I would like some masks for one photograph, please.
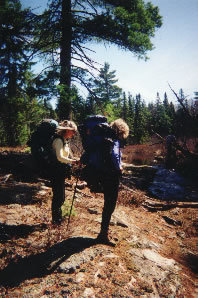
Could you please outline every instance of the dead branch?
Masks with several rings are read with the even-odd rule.
[[[155,134],[160,140],[162,140],[163,143],[165,140],[165,138],[164,138],[156,132],[152,130],[150,131]]]
[[[12,177],[12,174],[8,174],[3,177],[2,178],[3,181],[0,183],[5,183],[10,179],[8,178]]]
[[[174,149],[181,151],[184,155],[189,157],[193,155],[189,152],[189,151],[185,149],[176,142],[173,146],[176,148]],[[164,138],[157,133],[155,131],[151,130],[158,138],[162,140],[162,142],[165,142],[165,138]],[[189,115],[190,117],[190,114]]]
[[[172,89],[169,83],[168,84],[169,86],[172,92],[173,92],[177,99],[179,103],[180,103],[186,114],[191,120],[192,118],[192,117],[189,112],[188,110],[183,103],[183,102],[179,97],[176,92]]]

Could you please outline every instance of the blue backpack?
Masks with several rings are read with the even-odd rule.
[[[36,159],[37,162],[43,164],[43,163],[48,164],[52,162],[52,144],[56,131],[57,126],[58,128],[58,122],[52,119],[43,119],[43,120],[37,128],[35,132],[33,132],[27,144],[31,149],[32,156]]]
[[[81,161],[83,164],[90,165],[99,170],[107,171],[113,167],[112,158],[112,152],[115,136],[113,131],[107,121],[107,118],[101,115],[94,115],[88,117],[84,123],[78,127],[80,134],[84,151],[84,153],[81,158]]]

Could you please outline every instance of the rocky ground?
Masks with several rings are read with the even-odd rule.
[[[100,229],[101,217],[103,202],[103,195],[91,193],[88,188],[79,185],[69,227],[67,215],[60,226],[51,225],[51,189],[48,181],[36,178],[31,179],[28,172],[16,170],[16,164],[21,162],[29,156],[22,153],[13,157],[12,152],[4,150],[1,154],[0,165],[0,297],[7,297],[198,297],[198,214],[198,199],[196,185],[193,191],[193,200],[168,202],[159,200],[150,196],[147,191],[149,185],[155,174],[153,167],[133,167],[125,171],[121,182],[118,203],[112,218],[110,229],[110,240],[116,246],[97,244],[94,241]],[[67,201],[70,203],[64,205],[64,214],[69,210],[74,190],[75,176],[70,180],[66,180]],[[17,158],[17,163],[13,162],[13,158]]]

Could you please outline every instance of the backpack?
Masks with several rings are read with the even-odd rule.
[[[52,119],[43,119],[39,126],[37,128],[35,132],[33,132],[27,144],[31,149],[32,156],[35,158],[39,165],[40,162],[42,167],[43,163],[48,164],[52,162],[52,143],[55,135],[56,129],[58,126],[58,122]]]
[[[91,192],[100,193],[104,193],[104,187],[103,183],[107,176],[112,176],[114,168],[112,158],[112,154],[114,143],[115,136],[114,132],[108,123],[106,117],[99,115],[95,115],[93,116],[89,116],[84,123],[78,127],[79,132],[81,137],[82,144],[84,151],[83,155],[81,157],[81,161],[85,166],[82,171],[81,179],[86,181]]]
[[[106,171],[109,169],[112,169],[113,165],[111,155],[112,157],[112,153],[114,142],[115,136],[113,131],[107,121],[106,117],[99,115],[94,115],[88,117],[84,123],[78,127],[79,132],[81,137],[83,149],[84,149],[84,153],[81,158],[81,163],[92,166],[99,170]]]

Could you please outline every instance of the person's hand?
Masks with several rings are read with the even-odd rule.
[[[76,159],[76,164],[79,166],[83,164],[81,163],[80,159],[78,159],[77,161]]]
[[[121,176],[122,175],[124,171],[124,170],[121,166],[120,171]]]
[[[78,160],[74,160],[73,164],[76,165],[81,165],[80,159],[76,159]]]

